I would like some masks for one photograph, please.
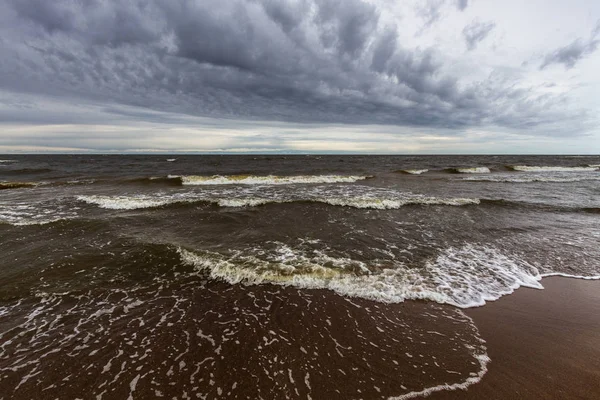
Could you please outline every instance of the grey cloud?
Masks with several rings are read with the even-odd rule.
[[[419,17],[423,19],[424,23],[424,29],[429,27],[439,20],[442,16],[442,9],[445,5],[445,0],[426,0],[416,8],[416,12]]]
[[[600,33],[600,19],[592,31],[588,40],[582,38],[578,38],[566,46],[558,48],[545,56],[539,69],[543,69],[552,64],[563,64],[568,69],[572,68],[582,59],[596,51],[600,43],[600,40],[596,38]]]
[[[582,59],[597,50],[599,42],[598,40],[583,41],[580,37],[568,45],[560,48],[549,54],[545,57],[539,69],[543,69],[552,64],[563,64],[567,69],[572,68]]]
[[[157,29],[156,24],[161,16],[154,14],[159,10],[140,0],[125,1],[119,4],[97,0],[91,0],[83,2],[69,1],[19,0],[12,0],[11,3],[18,15],[51,34],[75,35],[79,38],[87,41],[91,44],[117,46],[129,43],[145,43],[159,38],[160,33]]]
[[[469,1],[470,0],[456,0],[456,4],[457,8],[461,11],[463,11],[468,7]]]
[[[168,113],[222,118],[307,123],[382,124],[436,128],[462,129],[487,124],[519,129],[543,126],[546,133],[548,127],[572,119],[565,109],[563,97],[542,97],[531,90],[513,88],[514,79],[491,79],[462,85],[460,75],[448,72],[442,57],[435,48],[411,48],[399,38],[396,26],[384,23],[377,6],[360,0],[229,0],[178,1],[142,0],[85,1],[0,0],[7,12],[0,16],[0,88],[8,91],[53,96],[77,102],[83,99],[116,108],[123,104]],[[422,14],[429,24],[440,18],[443,0],[431,0]],[[481,29],[472,36],[475,44],[489,33],[490,27],[482,36]]]
[[[495,28],[496,24],[493,22],[488,22],[474,21],[465,27],[462,32],[464,38],[467,46],[467,50],[473,50],[477,47],[478,43],[485,39],[491,32]]]

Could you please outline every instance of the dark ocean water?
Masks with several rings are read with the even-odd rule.
[[[389,398],[410,398],[423,391],[459,388],[475,382],[486,372],[487,355],[476,328],[460,308],[484,305],[522,286],[542,288],[541,277],[556,274],[592,279],[600,277],[600,157],[550,156],[88,156],[0,155],[0,347],[0,398],[247,398]],[[399,304],[412,298],[426,301]]]

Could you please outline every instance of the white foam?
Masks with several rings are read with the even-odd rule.
[[[0,160],[0,163],[13,163],[18,162],[18,160]]]
[[[490,173],[490,169],[486,167],[473,167],[471,168],[455,168],[456,172],[461,173],[477,174],[486,173]]]
[[[243,175],[235,175],[227,176],[216,175],[212,176],[179,176],[183,185],[230,185],[234,184],[249,185],[277,185],[300,184],[331,183],[350,183],[370,178],[367,176],[352,176],[330,175],[314,175],[292,176],[279,176],[271,175],[265,176]],[[169,178],[174,178],[178,176],[169,175]]]
[[[473,205],[481,203],[479,199],[463,198],[441,198],[412,195],[408,195],[403,198],[394,199],[362,197],[338,198],[333,197],[329,198],[320,198],[315,201],[337,206],[345,206],[357,208],[380,209],[398,209],[406,205],[448,205],[452,206]]]
[[[574,177],[556,176],[530,175],[526,176],[520,175],[515,176],[503,175],[496,175],[498,176],[475,177],[468,177],[462,178],[462,180],[475,181],[497,182],[504,183],[531,183],[536,182],[559,183],[564,183],[586,181],[593,181],[600,180],[600,176],[572,176]]]
[[[0,202],[0,224],[4,223],[15,226],[40,225],[49,224],[55,222],[72,219],[77,217],[77,212],[64,206],[44,203],[39,203],[35,204],[14,202]]]
[[[569,274],[558,272],[554,272],[550,273],[545,273],[541,275],[543,278],[550,277],[556,277],[554,276],[569,278],[587,280],[600,280],[600,275],[594,276],[585,276],[579,275]]]
[[[168,196],[145,196],[141,195],[125,196],[109,196],[95,195],[87,196],[83,195],[77,196],[78,200],[93,204],[105,209],[122,210],[129,210],[160,207],[171,204],[178,203],[208,202],[216,204],[221,207],[253,207],[267,204],[299,202],[312,202],[363,209],[398,209],[407,205],[443,205],[454,206],[475,205],[480,203],[480,199],[464,198],[444,198],[430,197],[408,193],[398,193],[395,198],[381,198],[364,195],[354,196],[350,195],[328,196],[319,197],[319,193],[303,193],[296,197],[279,197],[275,196],[267,197],[255,197],[251,196],[235,197],[235,195],[228,197],[215,196],[211,194],[196,194],[192,193]]]
[[[178,249],[183,262],[208,272],[212,278],[226,281],[233,284],[242,282],[251,284],[270,283],[312,289],[329,289],[346,296],[363,298],[388,303],[395,303],[410,299],[430,300],[463,308],[480,306],[511,293],[520,286],[543,289],[539,282],[542,277],[536,268],[525,262],[507,256],[492,247],[467,245],[460,248],[449,248],[420,268],[410,268],[400,263],[373,274],[366,263],[346,258],[337,258],[316,252],[309,254],[283,246],[280,253],[286,255],[281,258],[260,258],[247,251],[228,257],[215,253],[196,253],[183,249]],[[362,271],[359,275],[355,274],[357,270]]]
[[[135,196],[107,196],[95,195],[85,196],[81,195],[77,196],[77,200],[83,201],[87,203],[96,205],[102,208],[117,210],[129,210],[145,208],[159,207],[178,201],[183,201],[181,200],[176,200],[172,198],[166,198],[162,199],[157,197]]]
[[[172,159],[166,159],[167,162],[173,162],[177,160],[174,158],[170,158]]]
[[[520,165],[522,166],[516,165],[518,166],[511,166],[509,167],[515,171],[532,172],[579,172],[594,171],[598,170],[599,166],[575,167],[546,166],[528,166]]]
[[[403,172],[408,174],[419,175],[425,173],[429,171],[428,169],[408,169],[404,170],[400,170]]]
[[[465,390],[470,386],[479,382],[488,371],[487,365],[491,360],[486,352],[482,354],[474,354],[474,358],[478,361],[480,368],[477,374],[466,379],[464,382],[452,384],[444,384],[426,388],[417,392],[411,392],[400,396],[387,398],[390,400],[403,400],[421,397],[426,397],[436,392],[443,391]]]
[[[216,199],[212,201],[222,207],[253,207],[263,205],[270,203],[281,203],[288,202],[285,200],[273,200],[261,198],[224,198],[220,199]]]

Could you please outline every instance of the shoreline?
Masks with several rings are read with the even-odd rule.
[[[463,310],[467,315],[472,318],[487,346],[487,353],[491,359],[487,373],[480,382],[471,386],[466,390],[448,391],[432,393],[428,398],[437,400],[456,399],[507,399],[511,398],[528,399],[563,399],[567,398],[596,399],[600,397],[600,282],[562,277],[543,278],[544,291],[523,287],[512,294],[478,308]]]

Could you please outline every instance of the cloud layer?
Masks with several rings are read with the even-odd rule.
[[[386,125],[460,132],[474,128],[492,127],[554,136],[583,134],[594,127],[595,112],[572,103],[566,93],[549,90],[517,70],[504,68],[482,68],[473,73],[457,67],[457,59],[426,40],[443,18],[473,18],[455,31],[463,36],[469,51],[489,42],[499,27],[495,21],[483,22],[466,14],[475,6],[466,1],[429,0],[415,4],[411,14],[397,15],[383,3],[354,0],[177,0],[89,0],[0,0],[0,57],[0,88],[6,93],[53,97],[76,104],[82,101],[96,102],[117,113],[121,104],[156,111],[151,118],[164,118],[165,123],[175,115],[261,121],[282,121],[306,124]],[[587,39],[577,39],[568,45],[548,52],[540,62],[542,69],[559,62],[570,69],[598,47],[597,31]],[[0,114],[14,123],[32,122],[5,98]],[[71,123],[58,112],[37,115],[41,123]],[[128,115],[129,120],[146,120],[144,114]],[[405,35],[406,26],[415,26],[413,37]]]
[[[600,34],[600,19],[596,26],[592,31],[589,39],[578,38],[566,46],[561,47],[546,55],[540,68],[543,69],[551,64],[562,64],[568,69],[572,68],[583,58],[594,53],[598,48],[600,44],[600,39],[597,38]]]

